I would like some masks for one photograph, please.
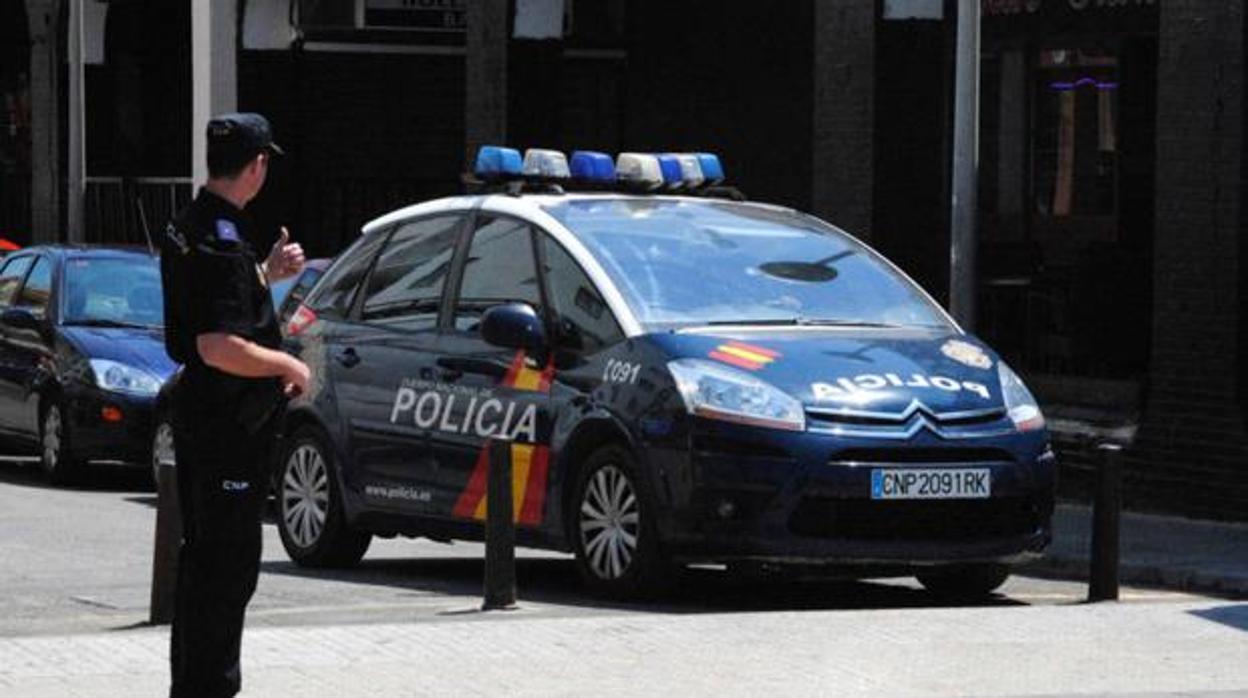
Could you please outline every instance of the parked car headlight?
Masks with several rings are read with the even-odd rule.
[[[754,376],[712,362],[696,359],[680,359],[669,362],[668,366],[690,414],[708,418],[766,427],[796,431],[805,430],[805,414],[801,403],[796,399]]]
[[[91,359],[90,363],[97,385],[105,390],[148,396],[155,396],[159,391],[162,383],[159,379],[143,370],[119,362],[103,359]]]
[[[998,362],[999,370],[999,375],[1004,403],[1010,417],[1019,431],[1024,432],[1039,430],[1045,428],[1045,420],[1035,398],[1017,375],[1003,362]]]

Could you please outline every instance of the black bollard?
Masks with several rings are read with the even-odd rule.
[[[182,534],[180,510],[177,491],[177,470],[173,463],[161,463],[158,481],[158,496],[150,604],[149,623],[153,625],[171,623],[174,613],[178,558]]]
[[[1101,444],[1098,448],[1100,459],[1094,499],[1088,601],[1119,600],[1119,555],[1120,515],[1122,500],[1122,476],[1121,469],[1122,447],[1116,444]]]
[[[490,458],[487,497],[485,568],[483,610],[501,610],[514,609],[516,602],[515,531],[513,516],[512,485],[512,469],[509,456]]]

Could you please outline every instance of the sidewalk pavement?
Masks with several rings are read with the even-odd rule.
[[[1184,591],[1208,592],[1242,597],[1248,595],[1248,523],[1230,523],[1192,520],[1179,517],[1124,512],[1121,517],[1120,540],[1120,579],[1125,584],[1155,586]],[[1054,540],[1044,560],[1028,569],[1039,574],[1070,579],[1088,579],[1092,514],[1091,507],[1070,503],[1058,504],[1054,517]]]
[[[618,696],[719,696],[794,695],[902,696],[1241,695],[1248,691],[1248,604],[1205,600],[1200,602],[800,611],[544,618],[529,611],[487,614],[488,621],[448,619],[439,622],[256,628],[245,632],[243,652],[244,696]],[[30,698],[157,696],[167,690],[167,630],[146,629],[88,635],[0,639],[0,695]]]

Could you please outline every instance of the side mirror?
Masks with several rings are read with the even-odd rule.
[[[29,308],[12,308],[4,311],[0,318],[0,323],[12,328],[22,330],[40,330],[42,322]]]
[[[543,356],[548,348],[542,320],[530,305],[522,303],[512,303],[493,307],[487,310],[481,321],[481,333],[484,340],[493,345],[501,347],[525,350],[530,356],[539,357]]]

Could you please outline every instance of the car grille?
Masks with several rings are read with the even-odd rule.
[[[1038,507],[1028,498],[1007,498],[976,500],[932,500],[890,501],[838,499],[817,497],[804,497],[789,519],[789,528],[795,534],[808,537],[868,540],[976,540],[1027,534],[1036,530],[1041,522]]]
[[[1015,463],[1013,456],[1007,450],[990,448],[970,448],[942,447],[940,448],[864,448],[844,449],[835,453],[831,461],[832,465],[875,464],[962,464]]]

